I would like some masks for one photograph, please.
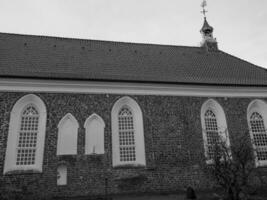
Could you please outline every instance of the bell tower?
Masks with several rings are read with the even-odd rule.
[[[200,12],[204,14],[204,22],[202,27],[200,31],[200,32],[202,36],[201,47],[205,47],[207,50],[208,51],[214,51],[218,50],[218,46],[217,43],[216,38],[213,37],[213,30],[214,30],[212,26],[210,26],[207,20],[206,16],[207,10],[205,10],[205,8],[207,5],[206,0],[203,0],[201,7],[204,9]]]

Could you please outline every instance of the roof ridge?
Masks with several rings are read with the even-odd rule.
[[[107,43],[120,44],[126,44],[142,46],[159,46],[166,47],[185,48],[192,48],[199,49],[202,47],[196,46],[191,46],[179,45],[163,44],[149,43],[135,42],[117,41],[108,40],[92,39],[77,38],[67,37],[54,36],[46,35],[38,35],[30,34],[14,33],[0,32],[0,35],[14,35],[19,36],[34,37],[45,38],[59,40],[73,40],[87,42],[99,42],[103,43],[103,42]]]

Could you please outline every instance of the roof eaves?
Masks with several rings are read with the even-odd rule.
[[[81,77],[75,78],[66,78],[58,77],[60,78],[46,77],[26,76],[14,76],[16,75],[4,76],[0,75],[0,78],[13,78],[28,79],[50,80],[73,81],[82,81],[87,82],[85,81],[98,82],[108,82],[119,83],[123,82],[128,83],[135,83],[148,84],[146,83],[155,84],[163,84],[182,85],[189,85],[208,86],[220,86],[239,87],[267,87],[267,84],[253,84],[245,83],[241,84],[239,83],[235,84],[231,83],[212,83],[206,82],[206,83],[202,81],[203,82],[188,82],[180,81],[182,82],[160,81],[151,81],[131,80],[126,80],[120,79],[122,80],[112,79],[93,79],[79,78]]]

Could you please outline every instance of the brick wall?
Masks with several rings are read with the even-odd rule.
[[[112,168],[111,121],[111,110],[115,102],[124,95],[98,94],[70,94],[36,93],[46,104],[47,112],[47,119],[43,173],[15,173],[3,176],[3,168],[7,141],[10,113],[15,102],[27,93],[6,92],[0,94],[0,175],[3,185],[9,185],[19,190],[26,185],[28,193],[49,197],[56,196],[60,197],[104,195],[106,190],[110,194],[150,192],[166,192],[182,190],[184,185],[192,185],[199,189],[210,189],[211,184],[201,171],[201,165],[204,159],[204,152],[200,114],[201,106],[209,98],[203,97],[182,97],[160,96],[131,96],[139,104],[143,113],[146,159],[146,168],[121,167],[117,168]],[[80,127],[78,131],[78,154],[74,156],[56,156],[57,134],[57,124],[66,113],[70,113],[78,120]],[[230,134],[248,131],[246,113],[248,105],[254,98],[215,98],[224,109]],[[85,137],[84,121],[93,113],[100,115],[105,122],[105,155],[84,155]],[[57,186],[57,166],[64,162],[68,168],[68,186]]]

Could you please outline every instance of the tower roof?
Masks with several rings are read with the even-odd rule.
[[[213,27],[209,25],[209,23],[207,21],[206,17],[204,17],[204,22],[202,27],[200,31],[205,33],[207,31],[213,32]]]

